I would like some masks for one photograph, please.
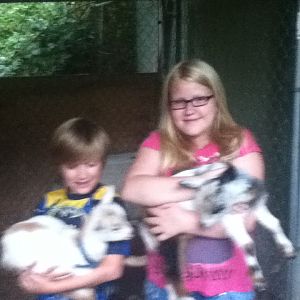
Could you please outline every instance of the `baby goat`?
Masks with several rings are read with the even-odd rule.
[[[114,186],[109,186],[105,195],[93,209],[90,214],[85,219],[81,228],[77,229],[70,226],[58,219],[47,215],[35,216],[25,221],[14,224],[5,231],[1,239],[2,254],[1,261],[1,265],[6,269],[19,272],[24,270],[32,266],[32,271],[38,273],[42,273],[52,268],[56,268],[54,272],[61,273],[69,273],[79,275],[89,272],[92,268],[97,266],[101,260],[106,254],[108,243],[112,241],[129,240],[132,236],[132,228],[127,219],[125,210],[121,206],[116,203],[112,202],[114,195]],[[94,288],[86,288],[72,291],[63,294],[73,300],[95,300]]]
[[[291,242],[284,233],[278,219],[272,215],[266,205],[268,196],[263,182],[245,173],[228,163],[220,162],[185,171],[176,176],[196,176],[208,171],[225,167],[225,171],[215,178],[209,180],[197,177],[193,177],[185,179],[180,182],[180,185],[197,190],[195,196],[192,202],[193,209],[199,213],[200,226],[209,227],[217,223],[222,223],[229,238],[243,249],[245,253],[246,262],[249,268],[253,278],[255,286],[259,289],[265,288],[266,283],[260,266],[257,259],[254,242],[245,227],[244,222],[245,215],[250,213],[255,216],[257,221],[271,233],[277,246],[285,257],[290,258],[295,257],[295,251]]]
[[[177,173],[175,177],[188,177],[180,182],[181,185],[188,188],[195,189],[196,193],[194,198],[180,203],[183,208],[196,211],[199,215],[199,225],[205,227],[210,227],[217,223],[222,223],[229,238],[243,249],[245,253],[246,262],[250,270],[256,289],[264,289],[266,285],[264,277],[256,256],[256,252],[254,242],[245,227],[244,218],[246,214],[253,214],[258,222],[263,226],[270,231],[276,243],[284,256],[288,258],[292,258],[296,255],[293,245],[284,233],[278,219],[273,216],[266,206],[268,196],[263,182],[241,171],[229,163],[221,162],[217,162]],[[149,233],[148,229],[142,225],[141,230],[141,234],[149,251],[157,249],[158,243]],[[221,174],[211,179],[204,178],[200,176],[207,172],[213,171],[219,169],[224,169]],[[178,261],[182,261],[183,255],[179,253]],[[171,287],[171,294],[175,290]],[[179,299],[177,295],[173,299]],[[179,245],[180,250],[184,247]]]

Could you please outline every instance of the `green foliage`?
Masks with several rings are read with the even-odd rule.
[[[114,2],[114,5],[109,5],[106,9],[105,13],[103,17],[103,23],[107,26],[103,26],[103,38],[100,47],[100,52],[98,58],[100,59],[99,64],[99,68],[111,73],[118,71],[124,72],[135,71],[136,51],[136,25],[134,21],[136,17],[135,1],[118,1]]]
[[[128,47],[124,46],[132,36],[133,27],[132,22],[133,11],[128,13],[128,9],[135,1],[86,1],[70,2],[60,2],[26,3],[0,4],[0,76],[27,76],[88,73],[116,70],[120,64],[132,66],[132,62],[128,63],[129,58],[135,55],[132,49],[132,44]],[[102,6],[103,2],[107,4]]]

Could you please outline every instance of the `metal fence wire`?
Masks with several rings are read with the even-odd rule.
[[[142,72],[157,72],[164,76],[173,64],[182,59],[198,57],[206,61],[214,66],[223,80],[228,97],[229,106],[235,119],[242,125],[252,130],[262,148],[266,165],[266,180],[270,195],[269,208],[279,218],[287,232],[289,224],[289,199],[291,179],[291,150],[293,130],[292,125],[295,74],[296,28],[297,0],[240,1],[236,0],[167,0],[147,1],[137,0],[136,4],[137,56],[137,71]],[[281,259],[264,229],[258,228],[257,240],[259,257],[265,271],[269,286],[268,291],[258,295],[258,299],[287,299],[286,282],[286,274],[287,262]]]
[[[188,11],[187,32],[187,57],[199,57],[211,63],[221,75],[227,91],[229,106],[235,119],[241,124],[252,130],[262,148],[266,165],[266,180],[270,195],[269,208],[282,222],[286,231],[288,231],[289,219],[289,201],[291,178],[291,155],[293,128],[292,123],[294,92],[295,54],[296,48],[295,37],[297,6],[297,1],[239,1],[235,0],[223,1],[218,0],[204,1],[189,0],[187,6]],[[267,233],[258,227],[256,238],[259,258],[266,274],[269,286],[268,291],[259,295],[259,299],[288,299],[286,287],[286,274],[287,262],[281,259]]]
[[[249,127],[255,134],[263,150],[266,162],[267,183],[272,190],[271,203],[273,211],[281,218],[283,222],[287,222],[288,204],[289,182],[291,158],[292,118],[296,44],[295,40],[297,1],[289,0],[244,1],[232,0],[225,1],[219,0],[150,0],[146,1],[137,0],[137,5],[140,16],[144,23],[136,24],[143,26],[138,30],[142,31],[140,53],[141,60],[140,69],[143,73],[151,70],[150,66],[154,66],[152,70],[164,74],[177,62],[181,59],[198,57],[212,64],[220,74],[223,80],[228,97],[229,106],[236,120],[243,125]],[[147,52],[152,53],[151,58],[147,58]],[[153,54],[158,56],[153,60]]]
[[[158,71],[165,74],[172,65],[180,59],[198,57],[212,64],[220,74],[227,90],[229,106],[235,119],[241,124],[252,130],[262,148],[266,165],[266,180],[270,195],[269,206],[271,210],[281,221],[287,232],[289,224],[289,200],[291,180],[291,154],[293,130],[293,111],[295,71],[296,27],[297,1],[291,0],[242,1],[234,0],[188,0],[184,1],[158,1],[159,13],[159,58]],[[287,261],[282,260],[272,241],[263,229],[258,228],[257,240],[259,257],[265,271],[269,286],[268,291],[257,296],[261,299],[287,299],[286,280]]]

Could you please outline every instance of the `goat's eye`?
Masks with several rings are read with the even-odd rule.
[[[224,210],[225,208],[225,206],[221,205],[216,207],[212,210],[212,214],[217,214]]]

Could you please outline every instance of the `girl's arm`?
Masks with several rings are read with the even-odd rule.
[[[193,195],[194,192],[190,189],[184,188],[179,185],[180,178],[176,178],[163,176],[159,176],[160,172],[160,167],[161,161],[160,152],[143,146],[138,152],[137,156],[133,164],[130,168],[126,176],[121,193],[122,198],[125,200],[146,206],[155,206],[171,202],[178,202],[190,199]]]
[[[33,294],[54,294],[66,292],[76,289],[91,287],[94,287],[105,282],[118,279],[122,276],[124,268],[124,255],[117,255],[107,255],[96,269],[91,269],[91,271],[84,275],[75,275],[60,279],[54,278],[50,274],[44,275],[39,274],[35,274],[29,271],[25,272],[19,276],[19,283],[20,287],[28,293]]]
[[[239,169],[243,170],[246,173],[261,180],[265,180],[265,167],[263,158],[262,154],[257,152],[253,152],[241,157],[239,157],[233,160],[232,163],[235,166]]]
[[[160,176],[160,166],[161,160],[159,151],[143,147],[141,147],[138,153],[135,161],[129,170],[125,179],[121,194],[123,199],[135,203],[150,207],[147,211],[153,216],[145,219],[152,228],[152,232],[157,235],[158,239],[163,240],[171,237],[180,233],[186,233],[197,234],[210,237],[222,238],[226,236],[223,229],[219,224],[206,230],[199,230],[199,224],[198,217],[196,213],[185,211],[176,202],[184,201],[192,198],[194,194],[193,189],[184,188],[179,185],[180,178]]]
[[[148,210],[152,216],[147,218],[146,221],[151,227],[151,232],[157,236],[158,240],[164,240],[176,235],[183,233],[216,238],[220,238],[227,237],[223,227],[219,223],[209,228],[203,228],[199,227],[199,216],[194,212],[187,211],[179,207],[178,203],[171,203],[168,204],[148,209]],[[236,159],[232,162],[236,167],[241,169],[251,175],[260,179],[264,179],[265,168],[263,158],[260,153],[251,153]],[[245,224],[248,231],[254,231],[256,221],[254,216],[250,215],[245,220]]]

